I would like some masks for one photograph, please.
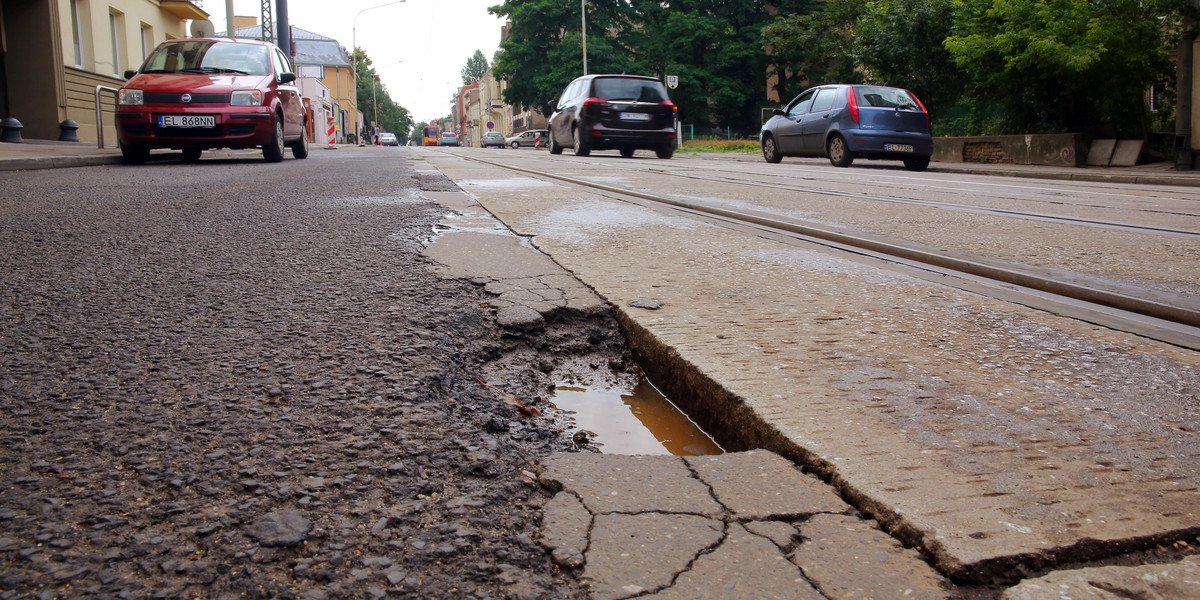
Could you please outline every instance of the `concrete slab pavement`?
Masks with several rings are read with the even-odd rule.
[[[770,451],[753,451],[705,457],[613,456],[586,453],[553,455],[543,463],[542,484],[559,493],[546,505],[542,536],[559,565],[580,567],[597,600],[613,600],[649,596],[674,599],[741,598],[767,599],[952,598],[954,588],[913,550],[906,549],[838,498],[831,488]]]

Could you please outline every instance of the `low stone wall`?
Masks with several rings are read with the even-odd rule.
[[[935,138],[932,160],[938,162],[964,162],[997,163],[1082,167],[1086,166],[1089,142],[1082,134],[1033,134],[1023,135],[946,137]]]

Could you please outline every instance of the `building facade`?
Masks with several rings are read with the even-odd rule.
[[[69,119],[80,125],[77,134],[81,141],[97,142],[97,86],[115,89],[124,84],[124,71],[138,68],[152,49],[164,40],[187,37],[187,22],[194,20],[207,21],[209,15],[192,2],[181,0],[28,0],[0,2],[0,116],[16,118],[22,125],[22,137],[33,139],[58,139],[60,123]],[[111,146],[116,142],[114,121],[115,92],[101,92],[102,124],[105,141]]]
[[[466,96],[468,104],[463,112],[466,116],[464,127],[465,145],[477,145],[482,138],[483,134],[489,131],[496,131],[506,136],[512,135],[512,107],[504,103],[502,94],[507,85],[493,76],[493,72],[489,69],[474,85],[478,87]],[[493,124],[489,130],[488,123]]]

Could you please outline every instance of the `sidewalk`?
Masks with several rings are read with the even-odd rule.
[[[63,142],[51,140],[26,140],[21,143],[0,143],[0,171],[28,170],[90,166],[122,163],[121,153],[114,143],[109,144],[104,148],[98,148],[94,142]],[[246,152],[258,154],[258,150],[236,150],[223,149],[206,151],[205,156],[211,157],[220,153],[226,156],[236,156]],[[157,157],[179,156],[178,151],[166,150],[154,150],[151,154],[151,161]],[[309,146],[311,150],[327,149],[328,145],[314,145]],[[343,145],[349,147],[354,145]]]
[[[1160,163],[1130,167],[1106,167],[1070,168],[1028,165],[960,163],[932,163],[930,172],[950,172],[968,174],[1090,182],[1200,187],[1200,171],[1175,171],[1172,164]],[[22,143],[0,143],[0,171],[74,167],[121,163],[121,154],[114,142],[101,149],[91,142],[65,142],[27,139]],[[696,153],[695,158],[704,159],[762,162],[758,154]],[[824,159],[792,159],[788,161],[824,161]],[[327,145],[313,144],[311,149],[324,149]],[[174,151],[163,150],[153,152],[167,154]]]

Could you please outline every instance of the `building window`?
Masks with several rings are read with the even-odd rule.
[[[141,26],[141,36],[142,58],[145,59],[153,49],[155,45],[154,42],[153,30],[151,26],[144,23]]]
[[[72,21],[72,30],[75,66],[81,68],[83,67],[83,49],[82,40],[81,17],[79,0],[71,0],[70,4]]]
[[[120,49],[122,45],[122,33],[120,25],[121,18],[117,13],[109,12],[111,39],[112,70],[113,74],[120,75],[122,69],[121,64],[121,56]]]
[[[1150,111],[1157,112],[1163,109],[1164,100],[1165,86],[1158,84],[1150,86],[1149,97]]]

